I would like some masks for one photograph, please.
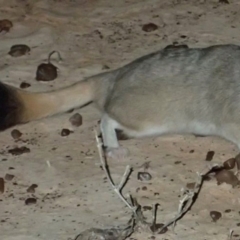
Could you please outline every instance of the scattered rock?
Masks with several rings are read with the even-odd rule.
[[[8,150],[8,153],[11,153],[13,155],[20,155],[24,153],[29,153],[30,151],[30,149],[24,146],[22,147],[18,147],[11,149]]]
[[[22,82],[20,85],[21,90],[22,89],[25,89],[31,86],[32,85],[26,82]]]
[[[27,54],[31,51],[30,47],[24,44],[20,44],[16,45],[13,45],[8,53],[10,55],[13,57],[19,57]]]
[[[3,178],[0,178],[0,193],[4,193],[5,187],[5,183]]]
[[[68,129],[62,129],[61,134],[61,136],[67,136],[71,133],[73,132]]]
[[[5,177],[6,182],[7,181],[11,181],[14,177],[14,175],[12,174],[6,174]]]
[[[220,212],[216,211],[210,211],[210,217],[212,218],[213,222],[217,222],[222,216],[222,214]]]
[[[81,126],[83,122],[82,115],[78,114],[80,113],[76,113],[70,117],[69,120],[73,126],[77,127]]]
[[[225,213],[229,213],[233,211],[231,209],[227,209],[226,208]]]
[[[0,20],[0,32],[5,31],[5,32],[9,32],[9,31],[13,26],[12,22],[11,21],[7,19],[2,19],[4,20]]]
[[[51,81],[57,78],[57,67],[50,63],[46,64],[47,63],[43,63],[39,65],[37,69],[36,76],[36,80],[41,81]]]
[[[206,154],[206,159],[205,160],[207,161],[211,161],[212,160],[215,153],[214,151],[208,151],[207,156]]]
[[[157,28],[158,30],[158,26],[156,24],[152,23],[147,23],[149,24],[145,24],[142,26],[142,30],[146,32],[151,32],[156,30]]]
[[[222,170],[218,172],[217,171],[216,177],[218,184],[225,183],[232,185],[234,187],[238,185],[239,185],[239,181],[237,177],[236,177],[232,171],[227,170],[223,169],[225,170]]]
[[[16,140],[17,139],[19,139],[22,135],[22,133],[17,129],[13,129],[11,132],[11,134],[12,138]]]
[[[37,199],[35,198],[28,198],[25,200],[25,204],[28,205],[32,205],[37,203]]]
[[[35,188],[39,187],[38,186],[37,184],[32,184],[32,185],[28,187],[27,192],[30,193],[35,193]]]
[[[230,170],[228,169],[233,169],[235,167],[236,159],[235,158],[231,158],[227,160],[223,163],[223,166],[224,168]]]
[[[144,181],[148,181],[152,179],[151,173],[150,175],[148,172],[138,172],[137,178],[139,179],[137,180]]]

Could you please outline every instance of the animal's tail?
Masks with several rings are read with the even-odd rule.
[[[17,124],[24,123],[67,111],[74,108],[80,107],[88,103],[92,102],[101,88],[102,85],[101,80],[102,77],[94,76],[67,87],[55,91],[35,93],[26,91],[1,83],[0,84],[0,131],[13,126]],[[103,82],[107,82],[103,80]]]

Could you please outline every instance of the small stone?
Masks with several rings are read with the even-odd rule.
[[[61,134],[61,136],[67,136],[72,132],[68,129],[62,129]]]
[[[26,82],[22,82],[20,85],[21,90],[22,89],[25,89],[31,86],[32,85]]]
[[[223,167],[228,170],[231,169],[233,169],[235,167],[236,159],[235,158],[231,158],[227,160],[223,163]]]
[[[206,159],[205,160],[207,161],[211,161],[212,160],[215,153],[214,151],[208,151],[207,156],[206,154]]]
[[[186,186],[188,189],[194,189],[196,184],[197,183],[193,182],[191,183],[187,183]]]
[[[223,169],[225,170],[222,170],[218,172],[217,171],[216,177],[218,184],[225,183],[232,185],[232,187],[234,187],[238,185],[239,185],[239,181],[237,177],[236,177],[232,171],[230,171]]]
[[[24,153],[29,153],[30,151],[30,149],[24,146],[22,147],[18,147],[11,149],[8,150],[8,153],[11,153],[13,155],[20,155]]]
[[[143,206],[143,211],[147,211],[148,209],[148,211],[152,210],[152,207],[150,206]]]
[[[159,232],[158,231],[165,225],[162,223],[157,223],[159,224],[155,224],[150,227],[151,231],[156,233],[157,231],[159,234],[163,234],[167,232],[168,230],[168,228],[167,227],[163,229]]]
[[[12,22],[11,21],[7,19],[2,19],[4,20],[0,20],[0,32],[5,31],[5,32],[9,32],[9,31],[13,26]]]
[[[152,23],[147,23],[149,24],[145,24],[142,26],[142,30],[146,32],[151,32],[156,30],[157,28],[158,30],[158,26],[156,24]]]
[[[37,199],[35,198],[28,198],[25,200],[25,204],[28,205],[32,205],[37,203]]]
[[[77,127],[81,126],[83,122],[82,115],[78,114],[80,113],[76,113],[72,115],[69,119],[69,120],[73,126]]]
[[[229,213],[233,210],[230,209],[227,209],[226,208],[225,213]]]
[[[5,187],[5,183],[3,178],[0,178],[0,193],[4,193]]]
[[[139,179],[137,180],[144,181],[148,181],[152,179],[151,173],[150,175],[148,172],[138,172],[137,178]]]
[[[219,3],[228,4],[230,4],[228,0],[219,0]]]
[[[30,47],[24,44],[20,44],[16,45],[13,45],[8,53],[10,55],[13,57],[19,57],[27,54],[31,51]]]
[[[213,222],[217,222],[222,216],[222,214],[220,212],[216,211],[210,211],[210,217],[212,218]]]
[[[30,193],[35,193],[35,188],[39,187],[38,186],[37,184],[32,184],[32,185],[28,187],[27,192]]]
[[[12,174],[6,174],[5,177],[6,182],[7,181],[11,181],[14,177],[14,175]]]
[[[20,138],[22,135],[22,133],[17,129],[15,129],[11,131],[11,135],[14,140],[15,138],[15,140]]]
[[[58,74],[57,73],[57,67],[50,63],[43,63],[39,65],[37,69],[36,76],[36,80],[39,81],[51,81],[57,78]]]

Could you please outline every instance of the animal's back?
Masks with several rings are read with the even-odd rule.
[[[226,135],[223,130],[234,125],[233,129],[236,129],[236,124],[240,125],[240,47],[235,45],[219,45],[206,48],[196,48],[164,49],[139,59],[127,65],[120,70],[114,86],[107,102],[106,107],[106,111],[115,119],[125,127],[133,130],[137,132],[142,131],[141,135],[154,132],[158,133],[171,132],[190,132],[211,135],[209,134]]]

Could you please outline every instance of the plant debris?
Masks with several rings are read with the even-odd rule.
[[[13,57],[19,57],[27,54],[30,53],[31,50],[30,47],[24,44],[19,44],[17,45],[13,45],[8,53],[10,55]]]
[[[59,52],[57,51],[53,51],[49,54],[48,59],[48,63],[43,63],[38,66],[36,74],[36,80],[39,81],[51,81],[57,78],[58,74],[57,72],[58,68],[54,65],[51,62],[51,57],[54,53],[58,53],[59,62],[60,61],[62,61],[62,59]]]

